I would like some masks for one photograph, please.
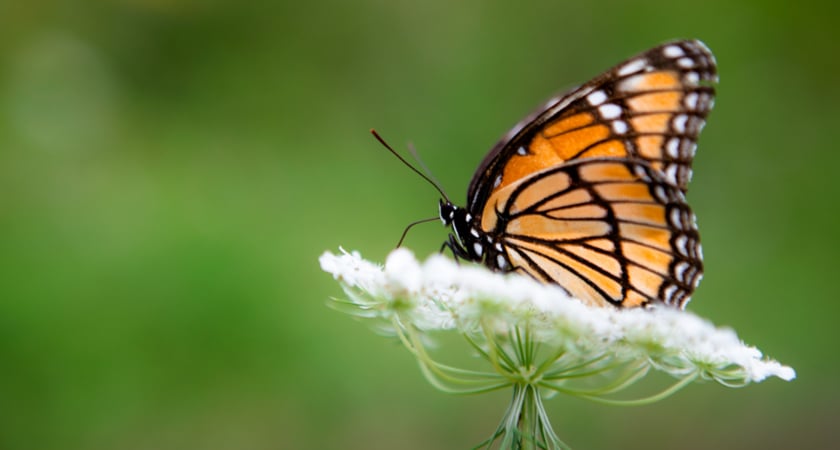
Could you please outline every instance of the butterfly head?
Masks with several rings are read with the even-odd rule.
[[[439,216],[444,226],[450,226],[454,220],[456,212],[460,209],[451,203],[451,202],[440,199],[439,202]]]
[[[488,257],[488,248],[495,254],[496,250],[487,246],[493,244],[493,239],[478,226],[476,218],[465,209],[457,206],[446,200],[440,200],[439,205],[440,218],[444,226],[451,227],[454,233],[450,234],[448,241],[444,243],[444,248],[449,247],[456,257],[477,262],[481,262]],[[505,264],[499,263],[498,268],[504,268]]]

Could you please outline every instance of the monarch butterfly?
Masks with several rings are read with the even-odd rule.
[[[662,303],[683,308],[701,279],[703,266],[696,220],[685,199],[698,136],[713,105],[716,64],[711,51],[699,40],[682,40],[662,44],[623,62],[581,86],[547,102],[545,106],[515,126],[483,159],[469,184],[466,208],[458,207],[446,198],[439,201],[439,219],[453,230],[445,244],[457,258],[482,263],[495,271],[524,273],[544,282],[558,284],[572,296],[590,304],[630,307]]]

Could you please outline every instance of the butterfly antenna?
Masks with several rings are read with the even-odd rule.
[[[451,202],[448,197],[437,181],[420,171],[398,153],[377,133],[375,129],[371,129],[370,131],[376,139],[405,165],[432,185],[442,196],[447,202]],[[421,166],[425,168],[425,165]]]
[[[410,223],[404,230],[400,239],[397,244],[395,248],[399,248],[402,244],[409,230],[414,226],[419,224],[424,223],[435,221],[440,219],[437,217],[430,217],[432,218],[423,219]]]

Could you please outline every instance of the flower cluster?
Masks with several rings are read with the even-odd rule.
[[[774,376],[789,381],[795,377],[794,369],[764,357],[757,348],[744,344],[731,329],[719,328],[692,313],[668,307],[625,309],[592,307],[570,297],[560,287],[543,284],[524,276],[498,274],[476,265],[460,265],[438,254],[420,264],[409,250],[397,249],[389,255],[384,267],[362,259],[359,253],[323,254],[320,259],[322,270],[331,273],[344,289],[347,299],[334,299],[332,304],[338,309],[370,321],[380,332],[396,335],[417,358],[428,380],[446,392],[473,393],[514,386],[514,400],[498,430],[485,444],[502,439],[502,447],[527,440],[547,448],[567,448],[552,432],[540,400],[545,392],[560,392],[613,404],[642,404],[662,399],[697,379],[713,380],[727,386],[741,386]],[[492,371],[476,371],[441,363],[431,357],[426,338],[433,332],[453,332],[462,335],[475,353],[491,364]],[[618,400],[612,395],[642,379],[652,369],[672,375],[678,382],[661,392],[638,400]],[[523,431],[523,424],[532,424],[531,433]]]
[[[361,258],[359,253],[323,254],[320,259],[322,269],[332,274],[345,290],[357,315],[381,320],[386,331],[395,318],[403,326],[412,326],[421,331],[456,330],[465,333],[482,332],[481,326],[490,323],[496,332],[506,333],[512,325],[527,323],[536,342],[573,346],[580,351],[616,353],[620,357],[648,357],[664,371],[679,375],[691,370],[698,370],[711,379],[746,382],[761,381],[772,375],[788,381],[795,377],[794,370],[773,360],[763,359],[759,349],[743,344],[732,329],[719,328],[689,312],[667,307],[625,310],[590,307],[568,296],[558,287],[539,283],[527,277],[499,275],[481,267],[459,265],[437,254],[421,265],[407,249],[396,249],[388,258],[384,268]]]

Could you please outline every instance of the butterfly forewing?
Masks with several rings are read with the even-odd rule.
[[[626,61],[558,99],[548,102],[543,110],[515,127],[486,157],[473,177],[468,194],[468,206],[472,209],[485,204],[491,193],[541,170],[579,159],[602,157],[627,157],[643,159],[663,174],[664,180],[685,191],[690,178],[697,137],[713,104],[714,89],[710,84],[718,79],[714,58],[705,45],[694,39],[663,44]]]

